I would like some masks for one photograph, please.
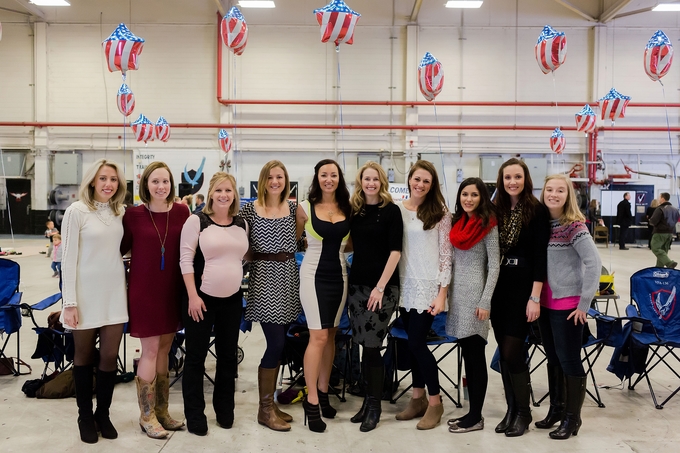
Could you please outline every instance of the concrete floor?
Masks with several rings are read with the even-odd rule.
[[[0,376],[0,447],[4,452],[21,451],[108,451],[173,452],[200,451],[277,452],[350,451],[400,452],[407,451],[450,452],[562,451],[593,452],[641,452],[674,451],[680,441],[680,397],[674,399],[662,410],[655,409],[646,385],[642,383],[633,391],[619,385],[618,378],[605,370],[611,356],[611,348],[606,348],[596,365],[595,373],[599,384],[616,388],[600,390],[606,408],[600,408],[587,397],[582,414],[584,424],[578,436],[564,442],[549,440],[548,432],[533,428],[521,438],[508,439],[492,430],[505,412],[500,376],[491,371],[484,413],[487,425],[484,430],[466,434],[449,434],[445,423],[448,418],[464,414],[468,409],[458,409],[446,399],[442,425],[430,431],[415,430],[416,421],[396,421],[393,416],[407,404],[406,396],[393,405],[383,401],[383,419],[377,429],[364,434],[348,420],[361,406],[361,399],[349,395],[346,403],[333,402],[338,409],[338,417],[328,421],[328,428],[325,434],[312,433],[302,424],[303,412],[300,402],[283,408],[294,416],[293,429],[287,433],[277,433],[257,424],[256,417],[258,396],[256,371],[265,344],[260,330],[256,325],[251,333],[243,334],[240,341],[246,356],[240,367],[236,398],[236,420],[232,429],[225,430],[217,426],[212,408],[208,405],[209,435],[200,438],[185,431],[176,432],[164,440],[152,440],[140,432],[137,421],[138,413],[135,386],[133,382],[116,385],[111,417],[120,434],[117,440],[100,439],[96,445],[83,444],[79,439],[76,423],[77,413],[75,400],[41,400],[26,398],[20,389],[25,380],[39,378],[43,362],[29,359],[37,341],[29,320],[25,317],[21,337],[22,358],[34,367],[30,376]],[[34,236],[16,237],[14,242],[7,236],[0,236],[0,248],[13,247],[24,254],[13,257],[21,266],[23,302],[31,304],[58,291],[57,280],[52,278],[48,260],[38,252],[45,249],[45,239]],[[653,265],[656,259],[647,248],[632,248],[628,251],[599,246],[603,264],[616,272],[616,289],[622,295],[619,305],[622,311],[629,299],[629,276],[638,269]],[[653,377],[660,397],[665,398],[680,382],[670,371],[659,369]],[[171,413],[180,419],[182,412],[181,385],[171,388]],[[534,390],[538,395],[546,392],[545,370],[541,369],[533,375]],[[127,343],[129,368],[138,341],[131,339]],[[548,404],[533,409],[534,420],[543,418]],[[455,360],[451,357],[445,361],[444,370],[454,373]],[[671,257],[680,262],[680,245],[671,249]],[[16,354],[16,336],[8,344],[9,355]],[[495,345],[491,336],[486,357],[491,358]],[[48,313],[37,313],[38,322],[44,323]],[[208,383],[205,387],[209,404],[212,388]],[[214,371],[214,361],[208,360],[208,372]]]

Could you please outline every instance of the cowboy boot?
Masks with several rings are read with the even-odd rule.
[[[278,375],[278,368],[266,368],[258,367],[259,408],[258,409],[257,419],[259,424],[266,426],[275,431],[288,431],[292,428],[288,423],[279,418],[274,408],[275,405],[273,401],[274,391],[276,384],[276,378]]]
[[[96,392],[97,406],[94,417],[98,431],[100,431],[103,438],[110,439],[116,439],[118,434],[115,428],[112,424],[109,417],[109,410],[112,400],[117,371],[106,372],[99,369],[97,371],[97,381]]]
[[[572,435],[576,436],[581,426],[582,422],[580,415],[586,392],[586,376],[566,376],[566,406],[564,419],[558,428],[548,435],[553,439],[563,440],[567,439]]]
[[[535,422],[535,426],[540,429],[549,429],[556,423],[560,422],[563,417],[565,406],[565,400],[564,375],[560,366],[556,366],[548,363],[547,366],[550,401],[550,406],[547,416],[543,420]]]
[[[424,416],[428,408],[428,402],[427,397],[424,393],[421,397],[417,398],[411,398],[407,407],[400,413],[396,414],[395,418],[398,420],[410,420],[414,418],[418,418]]]
[[[170,415],[168,410],[169,402],[169,378],[168,374],[157,374],[156,379],[156,393],[155,414],[157,419],[165,430],[170,431],[176,431],[181,429],[185,424],[181,421],[173,419]]]
[[[501,375],[507,407],[506,413],[504,417],[495,429],[495,433],[505,433],[510,425],[515,415],[515,400],[508,366],[506,362],[501,361],[500,365],[501,369]]]
[[[516,413],[509,427],[505,432],[506,437],[515,437],[522,436],[529,427],[532,420],[530,405],[530,375],[528,369],[518,374],[510,374],[515,401]]]
[[[427,430],[435,428],[440,422],[444,411],[443,406],[443,402],[441,396],[439,398],[440,402],[436,405],[428,405],[425,413],[420,421],[417,425],[416,428],[420,430]]]
[[[141,430],[146,433],[148,437],[158,439],[167,437],[169,433],[163,429],[163,427],[158,421],[155,414],[155,389],[156,379],[150,383],[136,375],[135,380],[137,387],[138,402],[140,410],[140,415],[139,422]]]
[[[93,407],[92,401],[93,387],[93,365],[87,365],[83,366],[73,366],[73,375],[76,392],[76,399],[78,410],[78,419],[77,421],[79,429],[81,441],[92,444],[98,442],[98,436],[92,409]]]

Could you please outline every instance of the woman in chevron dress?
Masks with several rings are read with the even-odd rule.
[[[264,164],[259,176],[257,200],[243,206],[240,214],[249,225],[249,237],[252,258],[246,308],[246,320],[260,322],[266,341],[266,349],[258,369],[258,383],[260,399],[258,413],[258,422],[276,431],[288,431],[293,417],[280,411],[273,400],[285,338],[286,326],[297,318],[302,310],[299,295],[299,275],[295,259],[297,239],[301,234],[305,222],[299,221],[295,204],[288,200],[290,189],[288,173],[282,162],[274,160]]]

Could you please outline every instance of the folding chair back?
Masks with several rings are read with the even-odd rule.
[[[647,268],[639,271],[631,276],[631,297],[635,302],[639,310],[641,317],[651,321],[658,336],[663,340],[672,340],[680,342],[680,306],[676,306],[678,295],[680,291],[680,270],[665,268]]]
[[[20,304],[22,294],[19,290],[20,274],[20,265],[14,261],[6,259],[0,259],[0,334],[5,334],[7,335],[0,348],[0,358],[4,358],[9,359],[5,352],[10,339],[15,332],[17,336],[17,367],[12,366],[11,373],[17,377],[20,373],[20,345],[19,332],[22,324]]]

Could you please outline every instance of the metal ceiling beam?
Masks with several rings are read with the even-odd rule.
[[[36,7],[28,1],[26,0],[14,0],[30,13],[34,16],[35,16],[43,20],[43,21],[47,21],[47,18],[44,12],[40,9]]]
[[[226,15],[225,8],[223,5],[221,0],[215,0],[215,2],[217,5],[218,10],[221,16],[223,17]]]
[[[599,20],[595,18],[586,13],[566,0],[555,0],[555,2],[574,12],[589,21],[596,22]]]
[[[652,6],[644,8],[637,10],[627,12],[616,15],[613,19],[616,19],[628,16],[634,15],[651,11],[652,9],[656,7],[660,3],[657,3]]]
[[[620,0],[619,2],[614,4],[600,15],[599,22],[606,23],[613,19],[617,14],[617,13],[630,4],[632,0]]]
[[[419,12],[421,8],[422,4],[422,0],[415,0],[410,18],[410,22],[412,23],[416,23],[418,18]]]

